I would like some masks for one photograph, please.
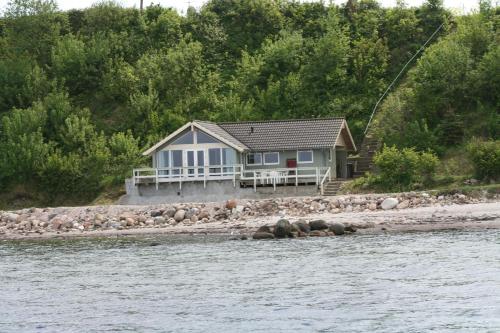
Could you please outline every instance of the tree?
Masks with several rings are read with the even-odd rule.
[[[66,14],[58,13],[56,3],[52,0],[13,0],[9,2],[4,14],[5,16],[5,32],[9,48],[14,54],[32,57],[42,63],[47,63],[50,56],[51,49],[61,34],[68,30],[68,23]]]

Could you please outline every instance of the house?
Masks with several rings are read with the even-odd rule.
[[[127,187],[127,192],[142,190],[144,195],[146,187],[154,186],[156,191],[162,191],[164,195],[172,194],[181,197],[192,195],[207,196],[214,195],[223,200],[219,194],[223,193],[233,196],[237,194],[250,196],[249,191],[267,193],[281,191],[284,195],[291,192],[291,188],[305,186],[311,188],[317,193],[330,180],[338,178],[346,178],[348,174],[347,159],[348,152],[357,151],[345,118],[318,118],[310,119],[217,123],[196,120],[188,123],[166,137],[147,150],[143,154],[151,157],[151,168],[133,169],[133,176]]]

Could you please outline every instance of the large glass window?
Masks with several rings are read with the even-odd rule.
[[[230,148],[224,148],[223,150],[222,148],[223,165],[228,166],[230,167],[224,167],[223,170],[224,173],[231,173],[234,171],[234,167],[233,167],[236,163],[236,153],[234,149]]]
[[[172,150],[171,153],[171,167],[176,169],[172,170],[172,174],[181,174],[182,172],[182,155],[183,151],[181,150]]]
[[[262,163],[262,154],[260,153],[250,153],[248,154],[247,155],[247,165],[261,165]]]
[[[197,142],[198,144],[213,143],[217,143],[220,142],[211,136],[201,131],[197,131]]]
[[[313,151],[298,151],[297,154],[297,162],[300,163],[313,163]]]
[[[158,154],[158,168],[162,169],[163,168],[169,168],[170,166],[170,151],[166,150],[162,151],[161,150]],[[169,175],[169,170],[159,170],[159,175]]]
[[[189,131],[179,137],[172,142],[173,145],[180,144],[193,144],[194,142],[194,140],[193,131]]]
[[[208,148],[209,166],[217,166],[221,165],[221,149],[219,148],[210,148],[209,150]],[[212,174],[220,174],[221,172],[221,168],[210,168],[209,171]]]
[[[279,163],[279,153],[277,152],[267,152],[263,154],[264,165],[278,165]]]
[[[197,165],[201,168],[198,168],[198,173],[199,175],[203,175],[204,173],[205,158],[204,154],[204,150],[198,150],[197,153]]]

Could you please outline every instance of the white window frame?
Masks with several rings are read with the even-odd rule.
[[[262,161],[263,165],[279,165],[280,163],[280,156],[279,152],[264,152],[262,157]],[[266,155],[270,155],[268,154],[277,154],[277,162],[270,163],[266,163]]]
[[[314,154],[313,150],[298,150],[297,153],[297,163],[300,164],[310,164],[314,163]],[[301,161],[299,157],[301,152],[310,152],[311,154],[311,160],[309,161]]]
[[[246,161],[245,161],[247,166],[255,166],[262,165],[263,160],[262,153],[247,153],[246,156]],[[260,163],[256,163],[250,164],[248,161],[248,157],[251,155],[260,155]]]

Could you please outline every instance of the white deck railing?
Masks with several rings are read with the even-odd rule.
[[[233,180],[233,184],[236,185],[236,180],[241,173],[242,165],[212,165],[210,166],[184,167],[160,168],[141,168],[133,170],[133,183],[134,185],[145,182],[154,182],[158,188],[159,183],[165,183],[178,182],[181,189],[183,182],[203,181],[205,187],[208,180]]]
[[[214,165],[212,166],[188,167],[158,168],[142,168],[133,170],[133,184],[136,185],[142,183],[155,183],[158,189],[159,183],[167,183],[178,182],[181,189],[183,182],[203,181],[205,188],[207,181],[213,180],[232,180],[235,187],[236,185],[236,180],[251,181],[256,192],[257,185],[272,185],[276,190],[276,185],[281,184],[286,185],[292,183],[296,186],[301,182],[313,182],[320,187],[323,192],[323,185],[327,179],[331,179],[331,171],[330,167],[308,167],[286,168],[264,169],[243,169],[243,165]]]

